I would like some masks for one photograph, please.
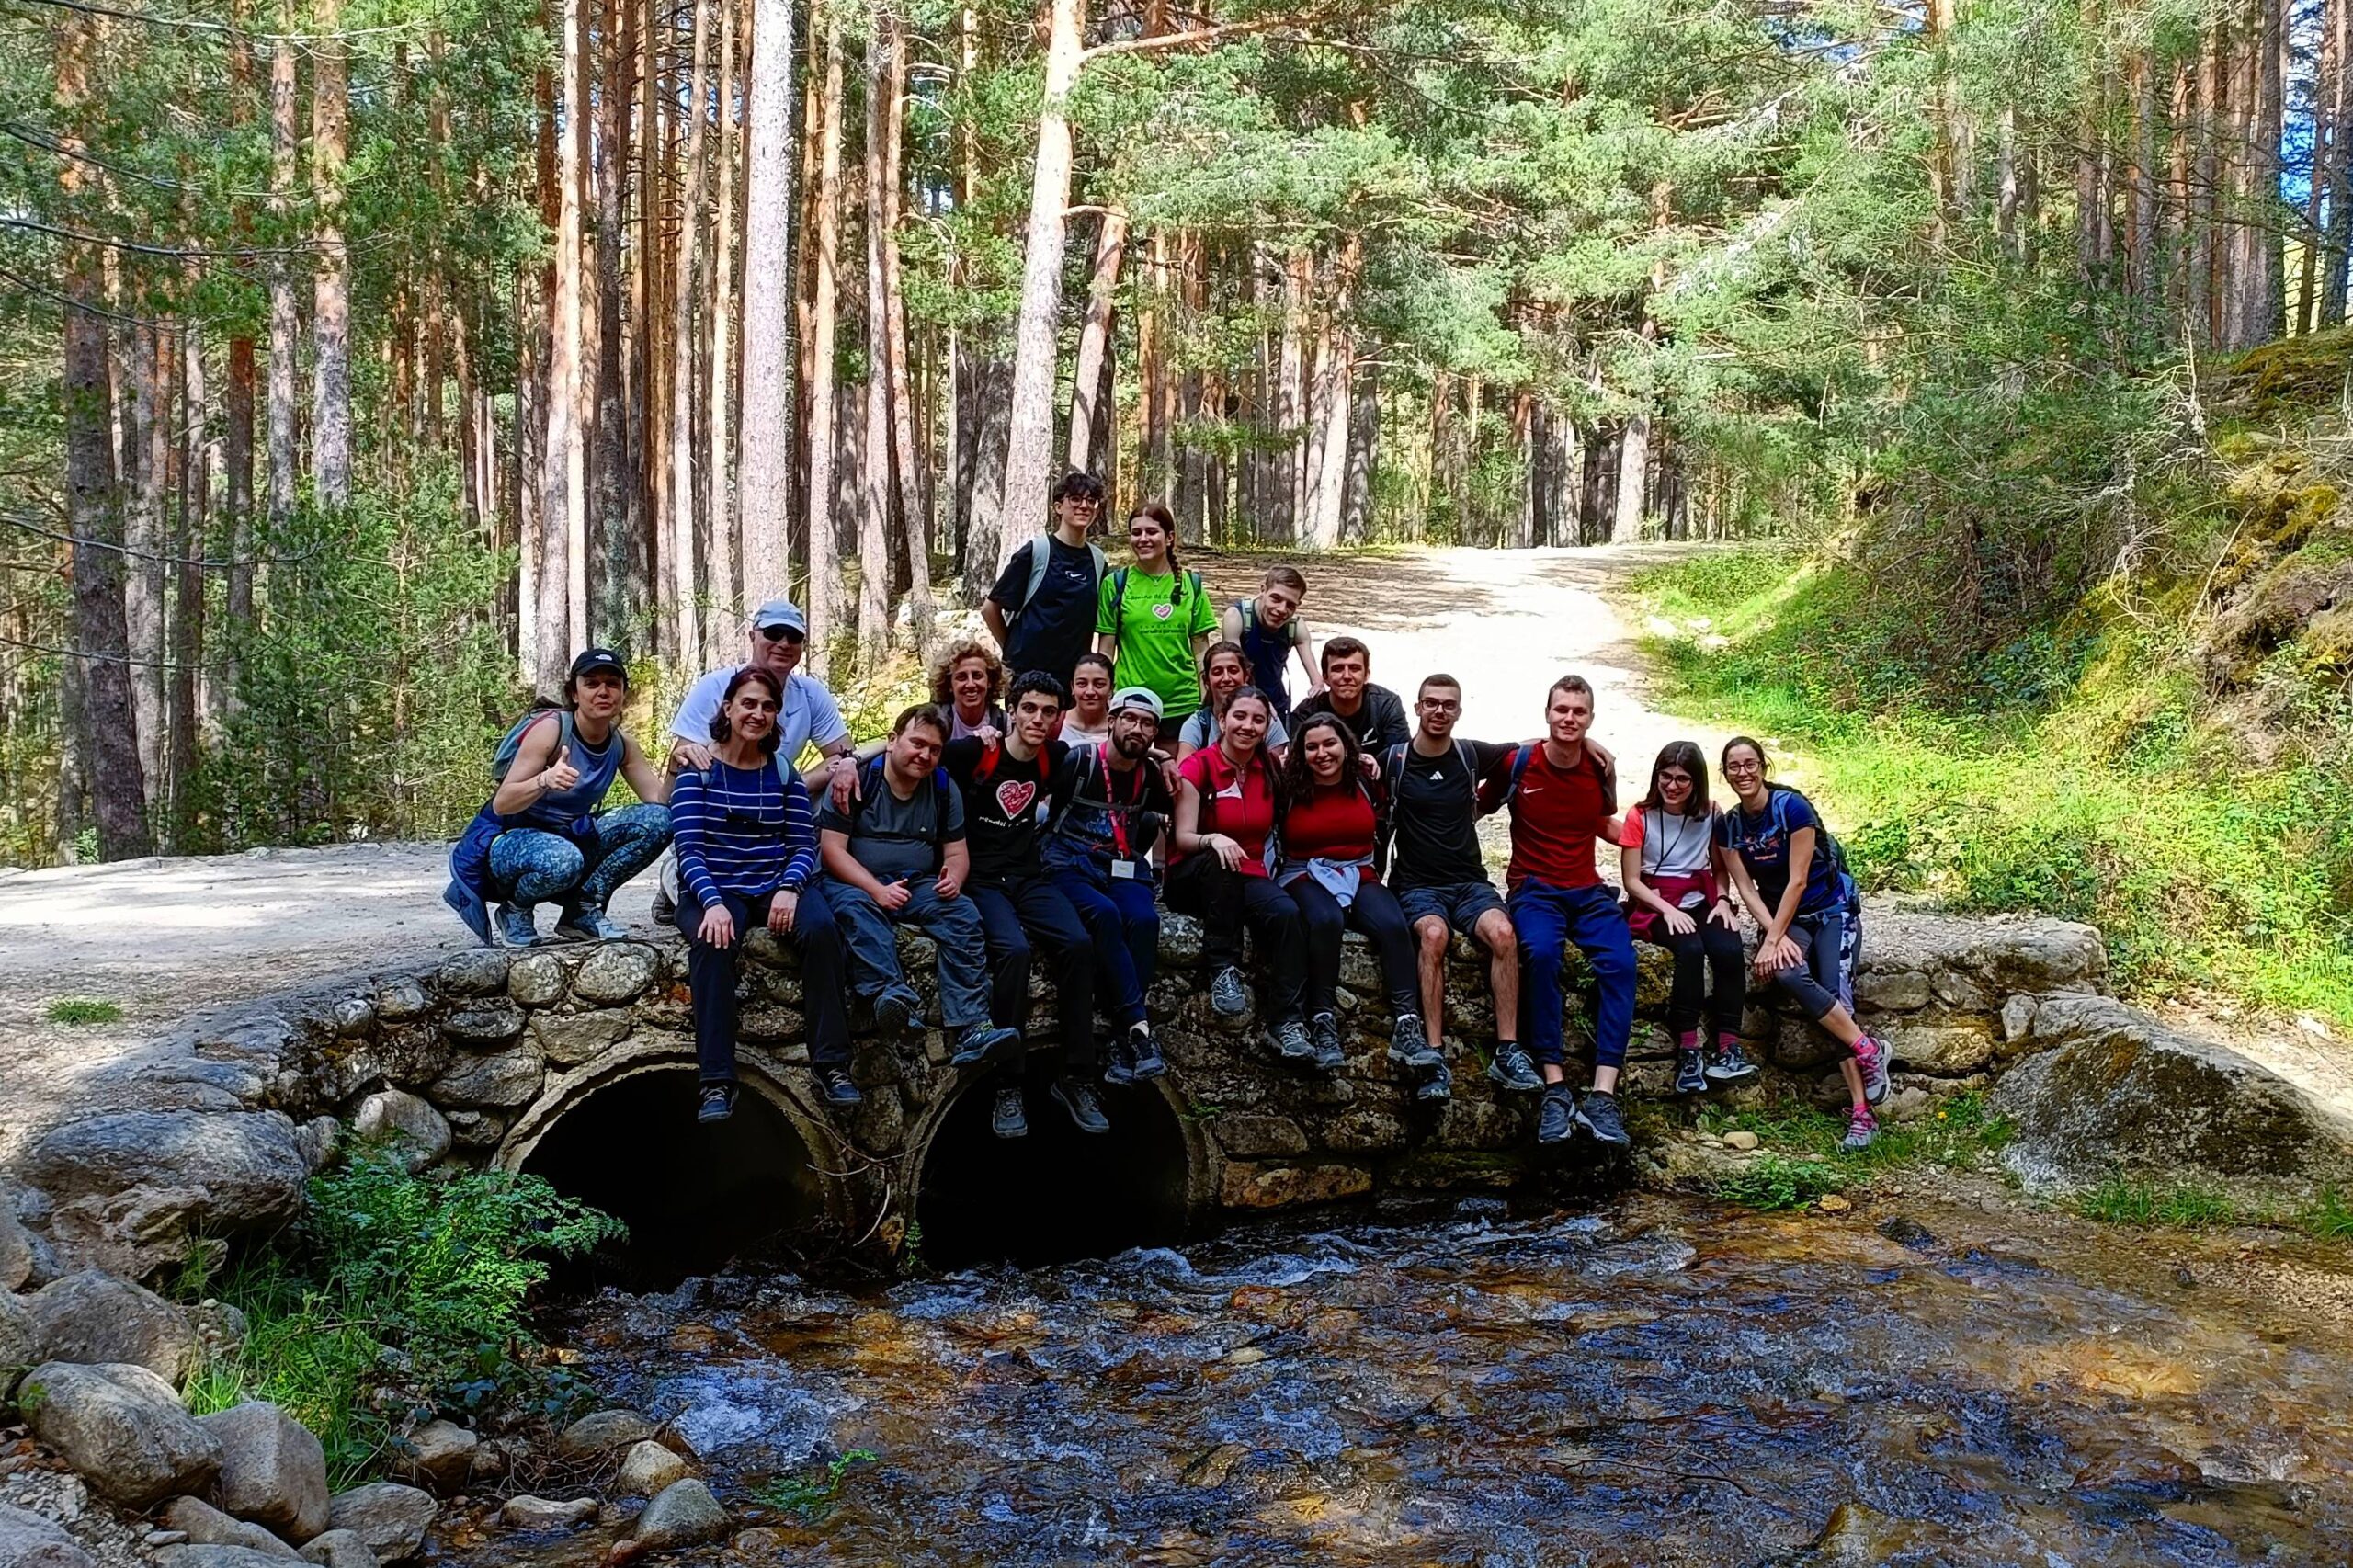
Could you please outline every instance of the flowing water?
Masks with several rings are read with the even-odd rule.
[[[622,1401],[670,1422],[741,1518],[776,1530],[744,1554],[715,1547],[697,1560],[856,1564],[1980,1564],[2345,1563],[2353,1559],[2353,1360],[2343,1348],[2348,1279],[2289,1250],[2252,1254],[2230,1238],[2166,1237],[1933,1200],[1844,1215],[1762,1215],[1639,1197],[1583,1214],[1515,1214],[1493,1199],[1251,1228],[1196,1244],[1025,1270],[991,1267],[853,1294],[776,1276],[692,1281],[667,1296],[598,1295],[562,1324],[588,1376]],[[545,1568],[597,1562],[613,1537],[482,1537],[444,1561]],[[824,1482],[827,1458],[872,1450],[804,1508],[762,1508],[751,1489],[779,1474]]]

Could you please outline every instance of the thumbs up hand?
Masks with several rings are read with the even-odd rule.
[[[540,781],[548,793],[560,793],[572,788],[578,783],[580,777],[578,770],[568,763],[569,748],[565,746],[560,748],[554,759],[540,777]]]

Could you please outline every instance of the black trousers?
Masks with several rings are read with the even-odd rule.
[[[1420,1012],[1419,983],[1415,946],[1411,928],[1393,893],[1380,882],[1365,881],[1346,909],[1311,876],[1300,876],[1286,888],[1301,910],[1307,959],[1305,1003],[1309,1016],[1334,1010],[1344,930],[1353,929],[1368,938],[1377,954],[1393,1017]]]
[[[735,923],[734,940],[725,949],[711,947],[699,936],[704,908],[688,891],[679,897],[675,922],[688,939],[688,982],[701,1079],[705,1084],[735,1080],[738,964],[745,935],[767,923],[772,899],[768,895],[751,900],[728,895],[724,901]],[[845,984],[845,950],[838,927],[819,886],[813,881],[799,896],[792,929],[782,937],[797,949],[811,1059],[818,1066],[847,1066],[850,1057]]]
[[[1303,1021],[1306,965],[1304,931],[1299,907],[1288,892],[1265,877],[1246,876],[1225,868],[1213,853],[1205,851],[1188,856],[1168,873],[1165,899],[1171,907],[1198,917],[1203,928],[1203,949],[1212,970],[1243,966],[1243,938],[1246,927],[1272,984],[1277,1022]]]
[[[1679,935],[1667,931],[1663,919],[1653,923],[1651,940],[1669,949],[1675,960],[1666,1018],[1669,1029],[1678,1035],[1698,1028],[1704,1008],[1717,1031],[1738,1032],[1746,998],[1747,966],[1740,933],[1702,917],[1693,933]],[[1712,996],[1707,994],[1706,979],[1712,970]]]
[[[1062,1029],[1059,1048],[1028,1048],[1029,1064],[1043,1073],[1057,1069],[1085,1075],[1099,1070],[1094,1029],[1095,954],[1089,934],[1067,897],[1041,874],[970,884],[964,892],[981,915],[992,971],[990,1021],[1001,1027],[1023,1028],[1029,1014],[1028,992],[1033,954],[1043,954],[1048,963]]]

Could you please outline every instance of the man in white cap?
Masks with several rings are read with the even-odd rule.
[[[745,660],[710,670],[688,689],[674,719],[667,772],[705,771],[710,767],[711,721],[717,716],[727,683],[745,665],[763,666],[777,677],[784,692],[776,722],[779,744],[775,756],[781,766],[795,767],[805,748],[813,744],[825,760],[803,776],[813,800],[822,801],[837,776],[850,788],[855,789],[855,761],[850,735],[833,695],[823,682],[799,669],[806,648],[807,624],[801,609],[786,597],[764,602],[751,617]],[[675,900],[675,860],[665,858],[654,913],[657,922],[668,918],[663,906]]]

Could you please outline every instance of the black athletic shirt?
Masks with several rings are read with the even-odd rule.
[[[1358,712],[1352,716],[1336,715],[1354,731],[1362,749],[1378,757],[1392,744],[1408,742],[1414,733],[1400,696],[1378,684],[1367,683]],[[1295,712],[1299,722],[1316,714],[1333,711],[1328,690],[1310,697],[1296,704]],[[1301,729],[1298,722],[1288,726],[1294,734]]]
[[[1026,544],[1013,551],[987,597],[1001,607],[1012,621],[1004,660],[1009,672],[1042,671],[1052,674],[1067,686],[1078,658],[1092,647],[1097,611],[1098,585],[1092,552],[1086,546],[1072,547],[1051,535],[1048,568],[1035,598],[1022,607],[1030,574],[1031,549]]]
[[[1049,782],[1066,748],[1053,741],[1026,763],[1018,761],[1000,744],[993,767],[985,780],[975,778],[986,750],[980,739],[968,738],[949,743],[943,753],[942,764],[962,790],[972,878],[977,881],[994,881],[1040,874],[1039,809],[1045,803]]]
[[[1403,777],[1391,809],[1394,835],[1387,882],[1394,889],[1453,884],[1487,880],[1478,839],[1476,793],[1478,779],[1466,775],[1458,745],[1451,743],[1438,757],[1424,757],[1408,749]],[[1507,766],[1516,746],[1472,742],[1481,778]]]

